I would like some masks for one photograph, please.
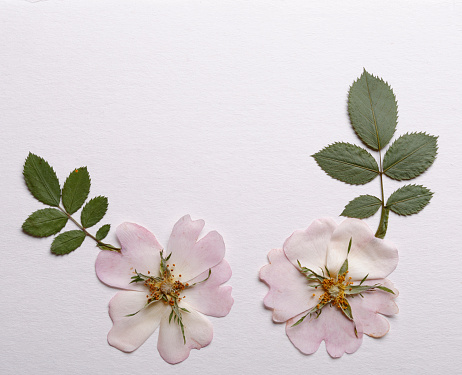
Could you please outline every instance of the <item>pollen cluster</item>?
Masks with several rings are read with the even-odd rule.
[[[332,303],[332,305],[344,310],[348,308],[348,303],[345,296],[345,290],[348,286],[353,284],[350,276],[347,280],[346,278],[348,271],[347,272],[337,277],[331,278],[325,278],[321,284],[324,292],[319,298],[319,303],[316,308],[319,308],[328,303]]]
[[[184,284],[178,280],[174,280],[174,275],[170,273],[174,271],[174,266],[169,270],[165,270],[160,278],[150,278],[144,281],[144,285],[148,288],[149,292],[146,296],[148,300],[147,302],[150,303],[154,301],[162,300],[166,304],[173,306],[176,299],[178,303],[185,296],[179,297],[184,289],[190,285],[187,283]],[[168,264],[166,268],[170,267]]]

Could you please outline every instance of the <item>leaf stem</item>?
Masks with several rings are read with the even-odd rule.
[[[77,221],[64,209],[60,206],[57,207],[73,222],[73,223],[89,237],[95,241],[100,249],[114,251],[120,252],[121,249],[109,244],[104,243],[91,234]]]
[[[382,239],[385,237],[388,226],[389,209],[385,205],[384,191],[383,178],[383,165],[380,147],[378,151],[379,155],[379,172],[381,192],[381,204],[382,206],[380,222],[376,232],[375,237],[382,238]]]

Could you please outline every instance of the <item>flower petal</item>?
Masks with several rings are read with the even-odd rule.
[[[189,289],[185,290],[184,293],[187,298],[186,300],[188,304],[198,311],[209,316],[222,317],[228,314],[234,302],[231,293],[232,288],[229,286],[221,286],[224,282],[228,281],[232,274],[230,266],[226,260],[222,260],[219,264],[211,269],[211,273],[209,279],[204,282],[200,282],[208,278],[208,271],[206,271],[194,279],[190,281],[190,284],[197,283],[198,284]]]
[[[389,331],[390,325],[387,319],[379,314],[389,315],[398,314],[398,308],[394,300],[397,296],[398,292],[390,281],[386,279],[383,280],[368,280],[367,284],[369,285],[380,284],[394,291],[394,294],[379,290],[372,291],[363,293],[364,298],[349,298],[350,304],[355,321],[361,321],[364,333],[373,337],[382,337]]]
[[[260,279],[266,283],[270,288],[269,292],[264,299],[264,303],[267,308],[273,309],[273,320],[276,322],[284,322],[296,315],[313,307],[318,301],[321,292],[309,287],[306,278],[287,258],[282,249],[273,249],[268,253],[269,264],[261,268],[260,273]]]
[[[175,264],[175,271],[182,274],[182,280],[186,281],[190,280],[218,264],[224,258],[225,250],[225,246],[222,236],[216,231],[211,232],[197,242],[196,241],[200,233],[204,226],[203,220],[192,221],[189,215],[186,215],[177,222],[174,227],[169,241],[167,254],[172,253],[169,264]]]
[[[359,281],[369,273],[368,279],[381,279],[386,277],[396,268],[398,261],[398,253],[396,247],[388,241],[382,239],[376,238],[366,223],[361,220],[349,218],[343,221],[333,233],[329,246],[327,258],[327,267],[331,274],[336,274],[347,257],[348,245],[351,238],[352,244],[350,252],[348,256],[349,272],[348,276],[355,281]]]
[[[340,357],[345,353],[353,353],[359,348],[362,342],[362,328],[360,324],[356,324],[358,336],[355,335],[354,328],[354,323],[344,316],[342,312],[337,307],[325,306],[322,310],[322,312],[317,319],[315,314],[306,317],[304,321],[296,326],[292,327],[304,314],[301,314],[289,320],[286,324],[286,332],[291,342],[304,354],[311,354],[317,351],[322,341],[325,341],[327,351],[333,357]]]
[[[334,220],[330,218],[324,218],[313,221],[309,227],[305,230],[296,230],[285,242],[283,248],[288,259],[298,268],[298,260],[302,266],[309,268],[318,273],[326,264],[327,249],[332,235],[337,226]]]
[[[182,333],[179,325],[172,320],[169,324],[168,316],[164,316],[161,322],[157,347],[160,354],[165,361],[172,364],[178,363],[184,361],[189,355],[191,349],[200,349],[210,343],[213,337],[213,328],[211,322],[203,315],[195,310],[186,303],[181,303],[181,307],[183,307],[190,311],[189,313],[185,312],[181,313],[184,326],[186,340],[186,344],[184,343]]]
[[[149,271],[158,273],[160,262],[160,251],[162,247],[158,242],[155,236],[145,228],[133,223],[124,223],[118,226],[116,233],[122,248],[121,252],[109,251],[101,251],[98,256],[96,262],[95,267],[98,278],[107,285],[118,288],[133,290],[143,290],[146,288],[141,284],[129,284],[136,268],[139,273],[147,274]]]
[[[154,303],[146,308],[143,308],[146,302],[146,297],[145,293],[136,291],[120,291],[113,297],[109,303],[109,313],[113,322],[113,326],[108,335],[108,343],[116,348],[125,352],[131,352],[135,350],[144,343],[147,339],[158,327],[163,316],[170,310],[167,305],[160,302]],[[132,314],[139,311],[135,316],[126,316]]]

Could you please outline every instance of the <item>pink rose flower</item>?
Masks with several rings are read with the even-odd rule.
[[[315,220],[306,230],[295,231],[286,241],[282,249],[271,250],[268,255],[270,263],[260,269],[260,277],[270,288],[264,299],[265,306],[272,310],[273,322],[286,322],[286,333],[293,345],[305,354],[313,354],[324,340],[327,351],[333,357],[340,357],[345,353],[353,353],[361,346],[363,333],[373,337],[383,337],[389,330],[389,323],[383,315],[397,314],[398,309],[394,301],[398,293],[386,278],[396,267],[398,262],[398,251],[392,244],[382,239],[376,238],[370,229],[363,221],[356,219],[346,219],[339,226],[331,219]]]
[[[108,335],[109,344],[125,352],[132,352],[142,345],[160,325],[157,347],[160,354],[164,360],[172,364],[179,363],[188,357],[191,349],[201,349],[211,342],[213,335],[212,323],[203,314],[218,317],[227,316],[232,306],[231,287],[220,285],[230,279],[232,273],[229,264],[224,260],[225,246],[221,235],[214,230],[198,241],[198,237],[205,224],[203,220],[192,221],[188,214],[175,224],[165,252],[152,233],[137,224],[123,223],[117,229],[117,236],[121,245],[121,252],[101,251],[96,261],[96,272],[99,279],[107,285],[124,290],[118,292],[109,303],[109,314],[113,322],[113,326]]]

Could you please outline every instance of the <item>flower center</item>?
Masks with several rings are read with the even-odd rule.
[[[184,284],[178,280],[174,280],[174,276],[171,272],[175,269],[173,267],[170,269],[166,269],[160,277],[151,277],[145,280],[144,285],[149,289],[149,293],[146,297],[148,301],[146,302],[150,303],[154,301],[162,300],[166,304],[173,306],[175,304],[175,300],[181,301],[180,293],[190,284],[186,283]]]
[[[348,303],[345,296],[345,290],[349,285],[353,284],[350,277],[346,281],[346,273],[337,277],[325,278],[321,283],[324,293],[319,298],[320,303],[316,306],[322,307],[320,306],[328,303],[332,303],[332,305],[344,310],[348,307]]]

